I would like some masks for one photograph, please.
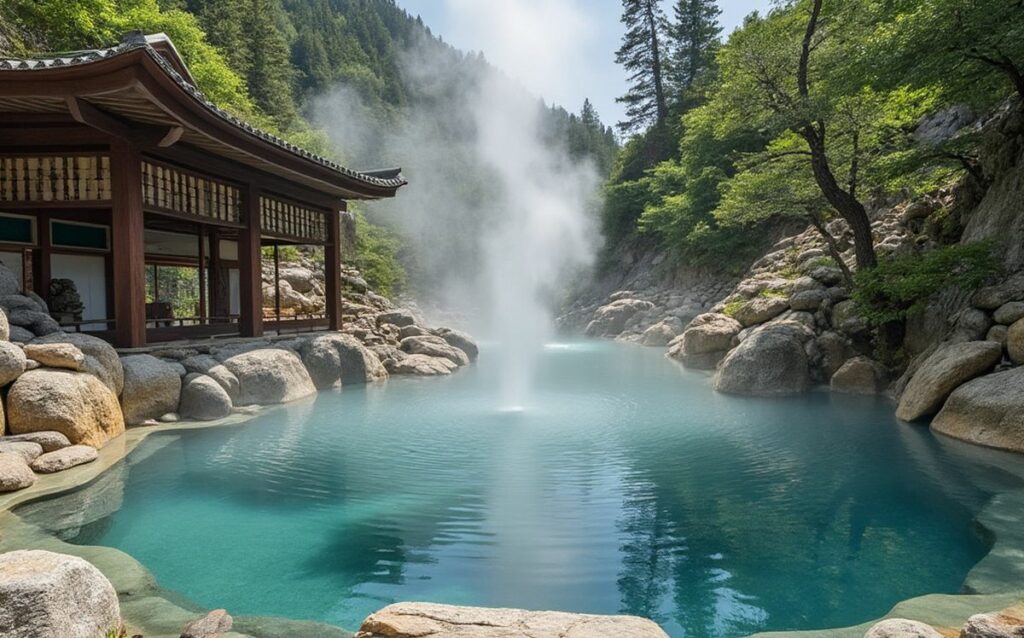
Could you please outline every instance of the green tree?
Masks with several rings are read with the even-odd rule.
[[[668,28],[672,49],[669,77],[676,112],[681,113],[697,104],[697,88],[706,84],[714,69],[715,57],[722,29],[718,21],[721,11],[715,0],[676,0],[674,20]]]
[[[657,0],[623,0],[623,12],[621,20],[626,29],[621,46],[616,55],[616,61],[629,72],[630,90],[617,100],[626,106],[626,119],[618,125],[623,132],[637,132],[649,128],[662,128],[668,117],[668,103],[665,81],[664,45],[666,24],[664,14]]]
[[[245,73],[252,98],[262,111],[269,115],[284,129],[294,128],[299,117],[294,100],[294,69],[291,64],[291,54],[288,42],[278,23],[282,19],[280,6],[276,0],[244,0],[241,4],[244,10],[241,22],[241,35],[249,45],[245,62]]]

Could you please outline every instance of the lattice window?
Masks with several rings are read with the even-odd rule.
[[[19,202],[48,202],[105,201],[111,198],[110,158],[103,155],[77,155],[73,156],[52,156],[0,157],[0,201]]]
[[[223,222],[241,223],[241,193],[238,187],[160,164],[144,161],[142,168],[143,198],[145,205],[166,211],[195,216]]]
[[[305,240],[315,243],[323,243],[327,241],[326,212],[283,200],[263,196],[260,200],[262,231],[267,234]]]

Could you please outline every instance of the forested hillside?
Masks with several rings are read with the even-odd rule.
[[[953,107],[981,115],[1014,93],[1024,94],[1024,3],[1017,0],[848,1],[794,0],[781,3],[767,15],[750,15],[742,27],[723,40],[715,0],[677,0],[670,15],[654,0],[624,0],[623,21],[627,31],[618,59],[631,75],[632,89],[622,100],[630,111],[623,129],[633,134],[616,164],[607,191],[604,225],[609,251],[638,240],[657,243],[680,262],[744,268],[772,236],[766,230],[787,219],[823,227],[833,218],[843,218],[854,230],[858,265],[869,268],[877,262],[865,208],[867,202],[888,196],[910,197],[930,192],[962,175],[984,179],[977,169],[977,139],[969,134],[931,139],[913,134],[924,117]]]
[[[479,78],[482,68],[494,72],[480,55],[460,52],[433,35],[422,20],[407,13],[393,0],[10,0],[0,4],[0,49],[19,55],[40,51],[66,51],[115,45],[126,31],[166,32],[181,51],[203,91],[220,106],[312,150],[366,168],[380,162],[400,164],[404,158],[357,155],[343,139],[332,142],[313,122],[316,99],[340,88],[356,97],[373,122],[361,122],[362,128],[398,128],[418,109],[444,110],[437,103],[457,101],[470,88],[465,78]],[[604,126],[588,101],[577,115],[559,107],[544,106],[538,98],[538,109],[544,109],[545,135],[572,158],[590,160],[606,176],[618,150],[612,128]],[[404,269],[397,257],[402,243],[384,229],[360,219],[360,266],[378,289],[397,291],[405,281]],[[425,91],[403,67],[403,59],[412,51],[444,60],[448,71],[444,76],[446,85]],[[463,178],[471,181],[485,178],[470,173]],[[415,256],[406,251],[406,262],[415,262]]]

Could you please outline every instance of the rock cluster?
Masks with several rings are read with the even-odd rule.
[[[15,318],[42,311],[41,300],[17,293],[18,279],[0,264],[0,338],[6,333],[12,340],[0,339],[0,397],[0,436],[0,461],[0,492],[23,489],[35,483],[38,474],[56,473],[97,459],[97,449],[124,432],[126,426],[174,422],[181,418],[204,421],[221,419],[250,406],[285,403],[308,397],[320,389],[385,381],[392,374],[431,376],[447,375],[478,357],[478,348],[470,335],[448,328],[429,329],[416,311],[397,307],[391,301],[370,291],[356,271],[346,270],[345,332],[259,340],[213,341],[194,346],[161,348],[121,357],[109,343],[87,334],[45,330],[20,334]],[[302,265],[287,265],[280,274],[293,290],[316,297],[322,289],[322,274]],[[32,325],[45,325],[45,321],[33,319]]]

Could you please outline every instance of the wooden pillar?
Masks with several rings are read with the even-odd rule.
[[[340,202],[337,206],[328,213],[327,226],[327,243],[324,248],[325,262],[325,280],[326,312],[328,320],[328,329],[334,331],[341,331],[343,322],[343,307],[341,295],[341,247],[340,216],[346,208],[345,202]]]
[[[203,325],[207,324],[208,309],[206,300],[207,294],[207,275],[208,271],[206,263],[206,227],[200,223],[198,235],[198,274],[199,296],[199,324]]]
[[[36,217],[38,240],[40,248],[38,252],[39,262],[36,270],[34,270],[33,275],[38,275],[38,280],[33,282],[33,290],[49,303],[49,291],[51,276],[51,244],[50,219],[48,215],[41,214]]]
[[[279,246],[276,242],[273,247],[274,284],[275,296],[275,318],[279,323],[281,320],[281,309],[280,286],[280,269]]]
[[[141,158],[138,149],[121,140],[114,139],[111,144],[112,215],[111,220],[116,344],[121,347],[140,347],[146,344],[144,230]]]
[[[261,234],[261,218],[259,190],[254,184],[249,184],[244,193],[244,210],[246,227],[239,232],[240,303],[240,328],[242,336],[253,337],[263,336],[262,297]]]

